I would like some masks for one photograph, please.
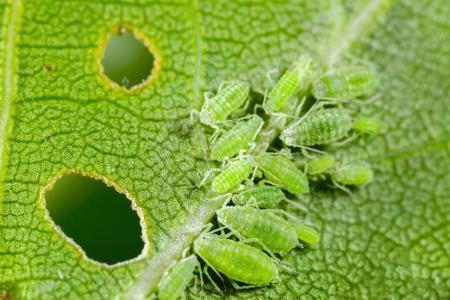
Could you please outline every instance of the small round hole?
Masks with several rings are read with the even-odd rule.
[[[111,80],[120,86],[129,89],[138,86],[147,80],[151,75],[154,65],[155,60],[154,56],[148,47],[130,31],[121,26],[117,31],[112,34],[109,39],[104,50],[103,57],[101,62],[104,74]]]
[[[77,174],[66,174],[59,178],[50,190],[45,193],[46,206],[52,220],[66,236],[72,239],[84,252],[88,258],[103,263],[114,264],[135,258],[141,254],[145,245],[142,237],[144,236],[139,217],[136,211],[132,209],[131,201],[125,195],[118,192],[113,188],[107,185],[102,181]]]

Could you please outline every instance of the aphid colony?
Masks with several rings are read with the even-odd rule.
[[[381,131],[381,124],[376,118],[369,116],[357,116],[347,105],[361,102],[364,98],[372,95],[376,91],[378,80],[377,74],[367,67],[359,66],[341,68],[323,73],[310,57],[302,56],[274,85],[268,93],[262,105],[254,105],[253,114],[249,114],[249,84],[241,81],[229,82],[221,86],[215,96],[206,98],[200,113],[200,121],[206,129],[211,131],[210,148],[210,159],[222,164],[211,183],[211,192],[227,199],[222,208],[217,211],[218,229],[211,230],[212,225],[195,240],[192,255],[183,259],[169,269],[159,287],[159,299],[179,299],[193,276],[194,268],[199,265],[198,256],[205,264],[206,270],[199,275],[205,274],[219,290],[206,269],[211,268],[218,276],[225,275],[236,288],[251,287],[270,284],[279,281],[279,269],[284,267],[277,257],[285,255],[294,248],[302,245],[313,246],[319,242],[319,234],[312,226],[277,207],[283,202],[301,206],[298,202],[302,195],[310,192],[310,181],[325,180],[346,191],[350,191],[344,186],[360,186],[369,183],[374,176],[369,164],[358,162],[346,163],[340,162],[333,156],[325,152],[326,147],[337,147],[351,141],[358,136],[376,134]],[[304,106],[306,99],[312,99],[313,103],[308,110]],[[281,150],[279,144],[271,142],[278,140],[284,145]]]

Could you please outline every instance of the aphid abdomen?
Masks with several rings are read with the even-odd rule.
[[[312,59],[306,56],[301,56],[294,66],[293,70],[287,70],[284,74],[271,90],[268,95],[268,99],[263,105],[265,112],[268,113],[278,112],[282,111],[288,100],[300,89],[304,89],[310,82],[313,71],[313,64]]]
[[[224,274],[230,279],[249,284],[258,285],[268,284],[279,279],[278,271],[274,262],[270,257],[260,250],[251,246],[238,242],[226,239],[219,238],[211,236],[204,236],[198,238],[194,243],[194,252],[198,255],[217,271]]]
[[[273,208],[277,206],[280,202],[286,199],[285,194],[278,188],[272,186],[266,185],[261,186],[257,186],[251,187],[233,197],[233,203],[236,205],[257,204],[261,208]]]
[[[377,87],[379,79],[377,74],[373,71],[362,66],[358,66],[354,67],[349,67],[329,72],[319,79],[314,85],[313,95],[318,99],[331,99],[344,100],[354,98],[360,96],[373,94]]]
[[[226,120],[230,114],[237,111],[243,104],[247,98],[249,93],[249,87],[248,83],[240,81],[233,81],[218,91],[217,95],[207,100],[204,105],[200,114],[200,119],[202,123],[209,125],[222,121]]]
[[[311,246],[313,246],[319,242],[320,238],[319,233],[312,227],[302,222],[297,222],[293,224],[296,230],[298,239],[306,243]]]
[[[213,180],[212,185],[212,191],[218,193],[223,193],[227,192],[233,188],[237,187],[241,182],[248,178],[254,167],[254,162],[252,158],[243,158],[245,159],[234,161],[229,165]]]
[[[298,169],[294,163],[287,159],[283,157],[279,156],[275,156],[267,154],[261,154],[257,159],[257,166],[262,169],[266,178],[276,184],[283,186],[285,189],[294,194],[301,194],[309,192],[309,186],[307,178],[303,172]]]
[[[341,109],[324,109],[313,112],[304,119],[297,122],[295,122],[282,131],[280,138],[287,145],[296,147],[328,144],[343,138],[348,134],[352,127],[352,119],[348,111]]]
[[[217,218],[219,222],[237,231],[245,237],[248,238],[256,238],[272,252],[277,253],[285,254],[298,244],[297,235],[294,227],[289,222],[278,216],[268,212],[252,207],[224,207],[217,211]]]
[[[332,178],[337,182],[344,185],[354,185],[358,186],[360,185],[364,185],[372,181],[374,175],[372,169],[368,166],[364,164],[355,164],[351,165],[347,165],[339,168],[332,174]]]
[[[329,155],[325,155],[308,164],[308,169],[307,167],[308,174],[313,175],[315,175],[323,173],[329,170],[335,166],[335,159],[333,156]]]
[[[221,161],[228,157],[232,157],[237,154],[242,150],[247,150],[250,144],[254,139],[257,133],[263,124],[263,120],[259,116],[255,115],[252,118],[246,121],[242,121],[238,123],[234,126],[226,133],[222,136],[212,145],[211,150],[211,159]]]
[[[198,265],[198,261],[195,255],[192,255],[178,262],[163,279],[160,284],[158,288],[158,300],[174,300],[178,299],[183,296],[184,291],[191,280],[192,280],[195,267]]]

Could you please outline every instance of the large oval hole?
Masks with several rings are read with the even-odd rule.
[[[155,58],[149,49],[142,40],[138,39],[134,34],[123,27],[120,27],[116,32],[111,35],[106,45],[101,63],[102,65],[104,74],[111,80],[121,86],[127,89],[130,89],[141,84],[149,78],[153,70]]]
[[[103,263],[114,264],[135,258],[141,254],[145,245],[143,238],[144,234],[137,211],[133,210],[131,201],[125,195],[118,192],[113,188],[108,186],[102,181],[77,174],[66,174],[59,178],[50,190],[45,193],[46,204],[49,214],[54,223],[83,250],[88,258]]]

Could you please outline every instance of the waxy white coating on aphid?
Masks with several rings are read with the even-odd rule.
[[[376,118],[367,116],[360,116],[358,117],[357,117],[352,126],[353,130],[354,130],[360,134],[378,134],[381,132],[381,128],[382,126],[380,120]]]
[[[220,174],[215,177],[212,183],[212,191],[218,193],[225,193],[232,189],[236,187],[243,181],[248,178],[254,167],[254,160],[251,158],[243,158],[230,163]]]
[[[311,113],[303,119],[295,122],[290,125],[282,131],[280,138],[287,146],[297,147],[318,145],[329,144],[339,140],[348,135],[348,134],[352,127],[352,119],[348,111],[344,109],[332,108],[334,109],[323,109],[315,111]]]
[[[294,163],[284,157],[273,155],[263,154],[257,157],[257,164],[258,168],[262,169],[266,179],[276,184],[281,186],[291,193],[296,194],[301,194],[309,192],[309,184],[306,175],[301,171],[297,167]]]
[[[228,206],[222,208],[217,211],[217,218],[220,223],[238,232],[245,237],[250,239],[255,238],[259,240],[267,249],[274,253],[286,254],[288,252],[298,244],[297,234],[295,229],[291,224],[281,217],[266,211],[251,207],[244,207],[236,206],[234,207]]]
[[[237,111],[245,102],[248,96],[249,92],[249,84],[245,82],[239,81],[234,81],[225,85],[223,88],[219,89],[218,93],[213,97],[205,100],[205,102],[200,113],[200,121],[204,124],[208,125],[212,125],[222,121],[226,120],[230,114]]]
[[[307,164],[307,173],[311,175],[314,175],[321,174],[329,170],[334,167],[336,162],[334,157],[330,155],[324,155]]]
[[[279,280],[279,276],[277,268],[273,260],[262,251],[258,249],[243,243],[217,237],[211,235],[205,234],[196,239],[194,243],[194,252],[199,256],[211,267],[233,280],[254,285],[265,285]]]
[[[174,300],[178,299],[184,295],[184,292],[189,283],[192,279],[194,274],[193,274],[195,267],[197,267],[199,263],[195,255],[192,255],[176,263],[169,271],[165,276],[161,282],[158,287],[158,300]]]
[[[331,71],[322,76],[314,85],[313,92],[314,97],[318,99],[346,100],[361,96],[366,96],[374,93],[378,85],[379,79],[377,74],[372,70],[363,66],[355,66],[353,67],[347,67]]]
[[[367,184],[373,180],[374,175],[372,169],[368,165],[364,164],[348,164],[350,165],[345,165],[336,169],[332,176],[333,180],[340,184],[347,185],[353,185],[358,186]]]
[[[234,126],[227,132],[223,135],[212,145],[210,158],[213,160],[221,161],[228,157],[232,157],[237,154],[242,150],[247,150],[261,128],[264,122],[259,116],[254,115],[248,120],[242,121],[238,123]]]
[[[273,186],[265,185],[261,185],[259,186],[254,186],[250,187],[245,190],[234,196],[233,196],[232,200],[235,205],[244,205],[248,204],[252,205],[254,204],[261,208],[273,208],[277,206],[280,202],[286,199],[285,193],[278,188]]]
[[[319,233],[312,227],[302,222],[296,222],[292,225],[294,226],[297,233],[297,235],[298,239],[306,243],[311,246],[315,245],[319,242],[320,238]]]
[[[265,112],[268,113],[278,112],[282,111],[287,102],[297,91],[306,89],[310,82],[313,71],[313,63],[312,59],[306,56],[301,56],[295,64],[292,70],[287,70],[270,91],[263,106]]]

